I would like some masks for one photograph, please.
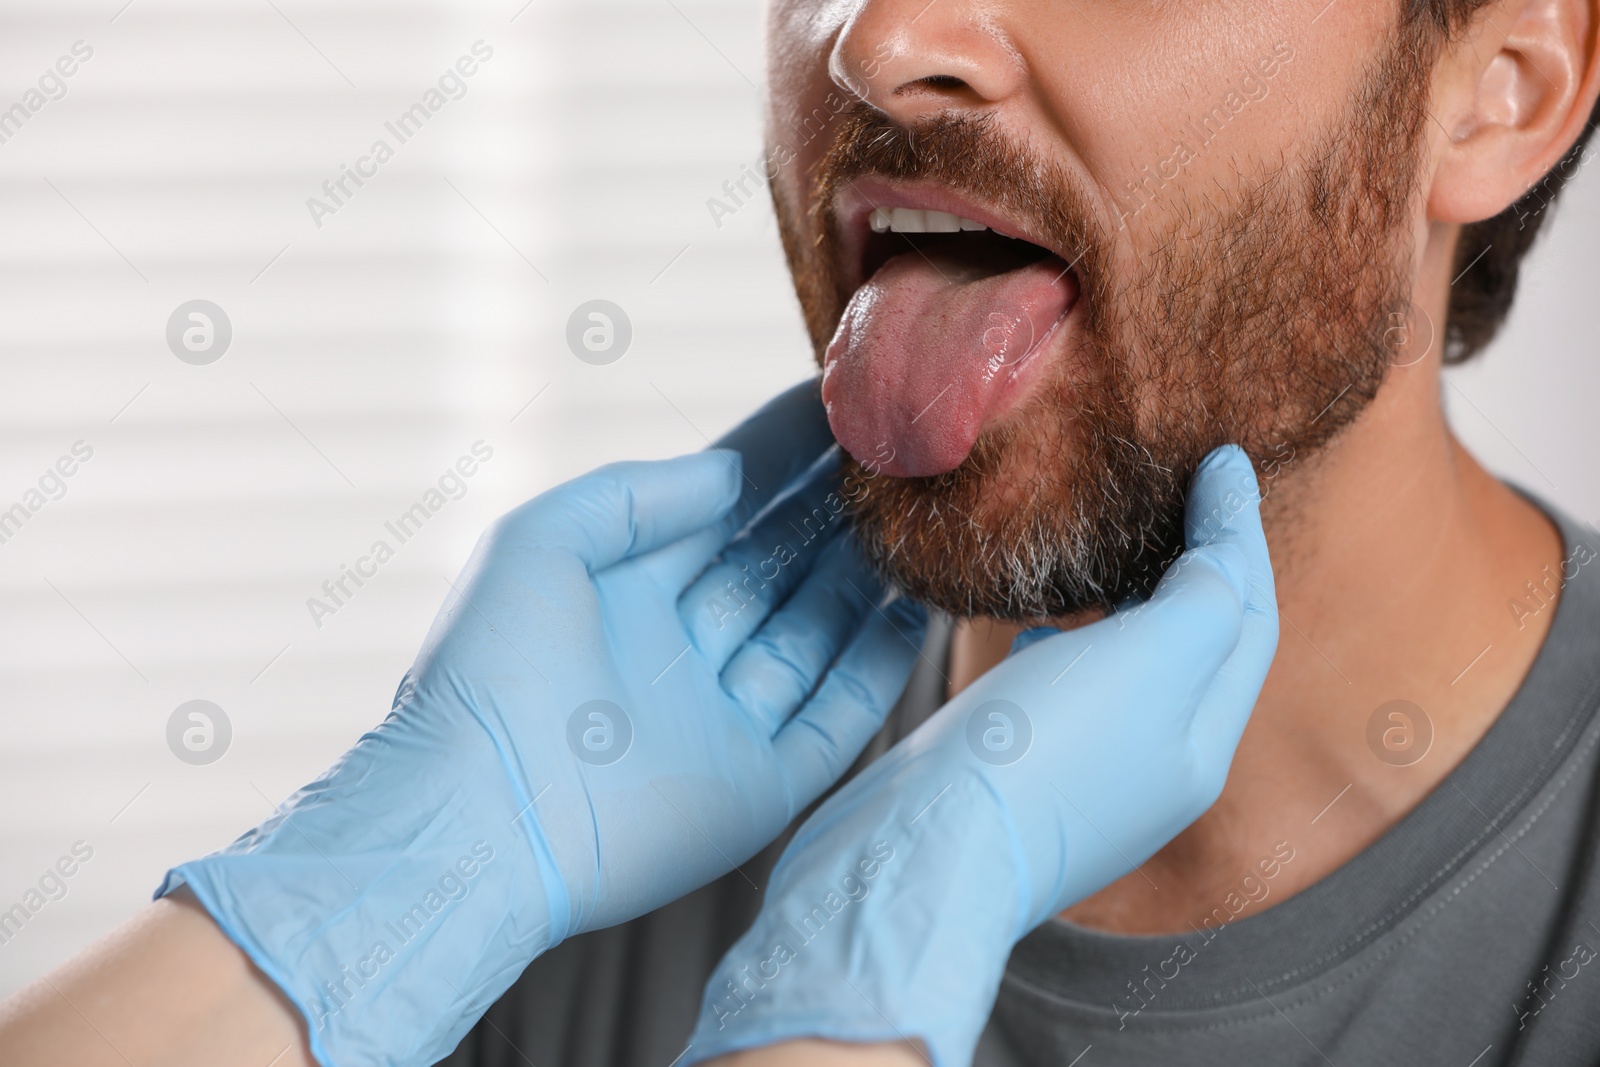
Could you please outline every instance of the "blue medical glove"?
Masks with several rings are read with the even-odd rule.
[[[802,826],[773,873],[759,918],[719,965],[707,987],[689,1055],[694,1060],[802,1036],[861,1042],[921,1040],[936,1067],[969,1063],[1013,945],[1033,927],[1133,870],[1214,803],[1274,654],[1278,631],[1273,578],[1258,513],[1258,490],[1249,459],[1231,445],[1208,456],[1192,483],[1186,517],[1187,552],[1171,567],[1150,599],[1083,628],[1026,643],[826,801]]]
[[[641,915],[725,873],[763,847],[843,772],[878,727],[903,686],[920,642],[919,610],[902,601],[889,604],[842,532],[845,487],[834,487],[837,463],[813,384],[779,398],[711,451],[662,462],[615,464],[553,489],[505,516],[486,533],[453,587],[385,721],[265,822],[222,851],[170,871],[161,894],[187,883],[219,925],[306,1015],[312,1051],[324,1065],[431,1064],[444,1055],[533,958],[569,936]]]

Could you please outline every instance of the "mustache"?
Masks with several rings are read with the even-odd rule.
[[[822,262],[835,269],[842,230],[834,209],[839,194],[863,177],[935,184],[989,205],[1050,243],[1052,250],[1071,263],[1087,296],[1106,295],[1111,238],[1081,181],[1001,128],[993,113],[943,113],[913,125],[903,124],[865,103],[857,102],[841,112],[815,172],[810,210]]]
[[[1103,242],[1107,237],[1079,184],[1062,169],[1001,129],[993,114],[944,113],[908,127],[870,106],[859,102],[842,112],[817,170],[815,208],[826,212],[835,196],[856,179],[867,176],[938,184],[995,206],[1074,253],[1089,244]]]

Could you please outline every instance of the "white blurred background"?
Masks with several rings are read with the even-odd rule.
[[[225,843],[329,762],[382,713],[446,589],[485,522],[541,489],[605,461],[695,450],[769,395],[808,374],[810,359],[765,197],[716,225],[705,201],[760,156],[761,12],[758,0],[187,0],[5,0],[0,10],[0,111],[11,106],[81,40],[93,53],[0,149],[0,511],[15,505],[78,441],[93,454],[0,548],[0,913],[25,899],[49,866],[80,842],[93,856],[16,931],[0,926],[0,996],[11,992],[139,909],[168,866]],[[1445,396],[1463,437],[1496,469],[1588,521],[1600,516],[1600,461],[1593,446],[1595,249],[1600,249],[1600,178],[1586,172],[1568,192],[1528,270],[1511,327],[1490,354],[1450,377]],[[378,539],[479,440],[494,456],[335,613],[315,621],[306,604]],[[579,304],[598,297],[625,309],[634,337],[622,359],[601,367],[577,360],[566,345],[567,318]],[[165,325],[178,305],[197,298],[222,307],[234,336],[219,361],[190,366],[168,350]],[[181,762],[167,746],[167,721],[182,702],[214,701],[232,726],[226,754],[207,766]],[[493,54],[406,144],[384,130],[480,40]],[[381,138],[397,151],[319,227],[305,203]]]

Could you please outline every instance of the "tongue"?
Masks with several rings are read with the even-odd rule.
[[[982,267],[949,255],[909,252],[889,260],[853,295],[826,353],[822,392],[832,430],[843,448],[868,468],[896,477],[925,477],[954,469],[967,457],[986,421],[1004,405],[1012,378],[1076,299],[1077,289],[1063,262],[1053,256],[1001,273],[984,273]]]

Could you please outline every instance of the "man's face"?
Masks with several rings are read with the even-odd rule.
[[[1400,31],[1398,5],[1370,2],[1052,0],[777,0],[772,13],[769,165],[786,251],[824,375],[823,394],[835,434],[867,477],[853,518],[866,551],[909,593],[949,612],[1020,620],[1073,614],[1147,590],[1181,546],[1184,490],[1200,459],[1220,443],[1241,443],[1266,474],[1302,464],[1362,411],[1383,381],[1395,328],[1406,320],[1419,215],[1413,186],[1428,76],[1427,42]]]

